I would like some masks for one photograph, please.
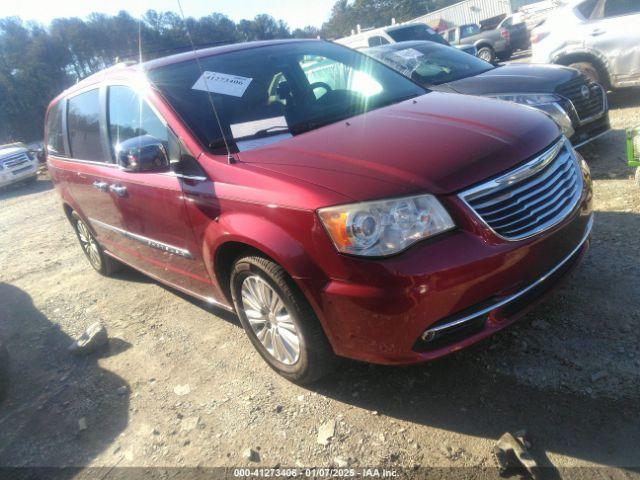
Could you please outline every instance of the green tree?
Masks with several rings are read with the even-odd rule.
[[[55,18],[47,29],[32,23],[27,24],[18,18],[0,18],[0,143],[12,140],[32,141],[42,138],[45,111],[50,100],[73,83],[117,62],[126,59],[148,59],[190,49],[192,40],[196,47],[242,41],[292,37],[287,24],[268,15],[258,15],[252,20],[244,20],[237,24],[224,15],[216,13],[197,19],[191,17],[184,19],[176,13],[148,10],[140,20],[123,11],[114,16],[94,13],[85,18]],[[315,37],[318,33],[317,29],[307,27],[296,32],[298,37]]]
[[[390,24],[393,17],[398,22],[403,22],[455,3],[460,0],[355,0],[351,3],[347,0],[337,0],[332,9],[329,20],[323,24],[322,31],[327,38],[336,38],[348,35],[359,25],[363,28],[382,27]]]

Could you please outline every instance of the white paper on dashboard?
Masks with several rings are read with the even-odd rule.
[[[242,97],[252,80],[251,78],[209,71],[205,71],[192,86],[192,89],[238,97]]]
[[[242,140],[236,141],[236,145],[239,151],[241,152],[261,147],[284,140],[293,136],[289,133],[280,133],[261,138],[255,139]]]

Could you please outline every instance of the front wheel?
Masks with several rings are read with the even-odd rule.
[[[287,379],[300,384],[309,384],[328,374],[335,366],[337,359],[314,312],[302,294],[281,266],[264,257],[258,256],[247,256],[235,262],[231,277],[231,290],[235,308],[244,329],[253,345],[270,367]]]

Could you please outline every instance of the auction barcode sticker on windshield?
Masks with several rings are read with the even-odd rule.
[[[238,97],[242,97],[252,80],[251,78],[209,71],[205,71],[192,86],[192,89]]]
[[[394,52],[397,55],[406,60],[412,60],[410,59],[416,60],[424,56],[425,55],[421,52],[412,48],[405,48],[407,49],[398,50]]]

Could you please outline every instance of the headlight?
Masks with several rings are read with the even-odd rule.
[[[385,256],[397,253],[419,241],[454,228],[454,223],[447,212],[433,195],[426,194],[389,200],[366,202],[319,209],[318,213],[321,220],[338,251],[349,254],[363,256]]]
[[[490,95],[491,98],[514,102],[532,107],[542,111],[550,116],[558,125],[566,137],[571,137],[575,132],[570,118],[560,104],[561,98],[553,94],[519,94],[510,94]]]
[[[536,106],[549,103],[558,102],[561,100],[559,96],[552,94],[534,94],[514,93],[516,94],[511,94],[489,95],[493,98],[522,104],[530,106]]]

